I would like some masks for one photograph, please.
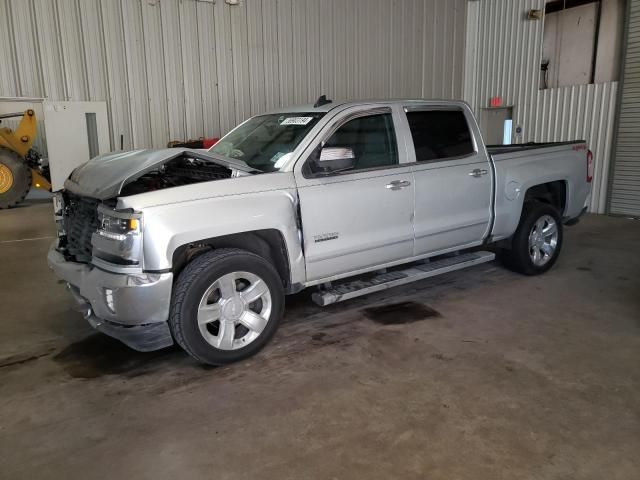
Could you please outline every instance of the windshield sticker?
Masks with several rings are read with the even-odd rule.
[[[280,122],[280,125],[306,125],[313,120],[313,117],[290,117],[285,119]]]
[[[286,152],[279,152],[272,156],[270,160],[271,163],[275,163],[278,159],[285,155]]]

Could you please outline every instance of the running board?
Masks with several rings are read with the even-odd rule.
[[[367,280],[357,280],[335,285],[327,289],[320,290],[312,295],[312,300],[320,306],[324,306],[417,281],[495,260],[495,253],[485,251],[477,251],[443,258],[426,263],[413,266],[409,268],[379,274]]]

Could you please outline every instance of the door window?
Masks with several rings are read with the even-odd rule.
[[[444,160],[450,158],[465,156],[474,153],[474,149],[471,132],[462,110],[429,110],[425,111],[407,111],[407,117],[415,149],[416,161],[421,162],[428,162]]]
[[[347,147],[352,149],[355,155],[356,163],[354,169],[350,171],[390,166],[398,164],[398,157],[396,141],[393,125],[392,115],[388,113],[359,117],[349,121],[340,127],[333,134],[325,143],[323,147]]]

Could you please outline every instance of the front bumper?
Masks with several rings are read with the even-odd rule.
[[[56,275],[67,283],[80,311],[94,328],[108,335],[118,339],[132,348],[142,351],[149,351],[171,346],[173,342],[167,322],[169,313],[173,273],[151,274],[147,273],[131,274],[111,273],[86,264],[67,261],[61,253],[56,250],[56,241],[49,250],[47,259],[49,267],[54,271]]]

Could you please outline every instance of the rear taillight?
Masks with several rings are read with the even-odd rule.
[[[586,179],[587,183],[591,183],[593,179],[593,154],[590,149],[589,151],[588,149],[586,159],[587,157],[587,174]]]

